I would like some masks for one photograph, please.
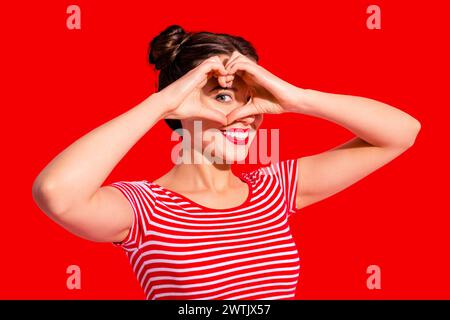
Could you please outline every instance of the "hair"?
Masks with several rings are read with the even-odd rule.
[[[181,26],[173,24],[165,29],[150,42],[149,63],[154,64],[156,69],[160,70],[158,78],[158,91],[160,91],[181,77],[189,71],[197,66],[203,61],[212,56],[222,54],[230,55],[236,50],[242,54],[258,62],[259,58],[255,49],[250,42],[239,36],[221,33],[215,33],[203,31],[195,32],[186,32]],[[182,128],[181,121],[177,119],[165,119],[165,121],[172,130]]]

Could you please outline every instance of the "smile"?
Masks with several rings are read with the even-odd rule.
[[[250,129],[234,128],[230,128],[226,130],[221,130],[221,133],[231,142],[238,145],[244,145],[248,143],[249,137],[249,133]]]

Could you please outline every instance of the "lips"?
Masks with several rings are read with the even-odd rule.
[[[241,128],[229,128],[225,130],[220,130],[222,133],[227,139],[229,141],[235,144],[240,145],[244,145],[248,143],[249,137],[249,133],[250,129],[249,128],[245,129]]]

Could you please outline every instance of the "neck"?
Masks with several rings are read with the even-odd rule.
[[[173,177],[179,181],[183,181],[183,189],[192,190],[202,190],[206,189],[210,190],[221,191],[225,190],[230,187],[230,185],[234,184],[237,177],[231,171],[230,165],[222,164],[181,164],[175,166],[173,170]]]
[[[236,186],[236,183],[241,180],[233,174],[231,170],[231,164],[227,163],[215,163],[207,159],[197,159],[197,161],[184,161],[180,164],[175,165],[172,171],[172,178],[176,181],[183,181],[183,189],[188,190],[211,190],[219,192],[226,190],[232,186]]]

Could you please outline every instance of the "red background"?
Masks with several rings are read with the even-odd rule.
[[[413,147],[389,164],[342,192],[297,212],[291,220],[302,261],[297,299],[331,299],[450,298],[449,221],[447,183],[449,179],[447,146],[449,50],[448,6],[444,7],[445,1],[429,1],[420,4],[410,1],[278,1],[273,3],[250,1],[160,1],[50,1],[19,1],[2,5],[0,9],[1,54],[2,158],[2,249],[0,269],[0,298],[105,299],[144,299],[143,294],[122,250],[107,243],[94,243],[75,237],[48,219],[33,202],[31,188],[36,176],[50,160],[71,143],[92,129],[133,107],[156,90],[156,77],[147,61],[148,42],[169,24],[176,23],[188,30],[204,30],[241,35],[254,44],[260,56],[260,64],[276,75],[300,87],[338,93],[367,96],[394,105],[422,121],[422,130]],[[299,157],[324,151],[351,138],[354,134],[328,121],[300,115],[267,115],[262,128],[281,128],[281,158]],[[155,179],[170,169],[170,131],[161,121],[132,148],[106,181]],[[374,3],[381,7],[382,30],[366,29],[366,7]],[[66,25],[66,9],[71,3],[81,6],[81,30],[67,30]],[[68,290],[66,268],[72,264],[81,266],[82,290]],[[366,268],[372,263],[381,267],[381,290],[368,290]],[[233,170],[247,169],[242,165]]]

